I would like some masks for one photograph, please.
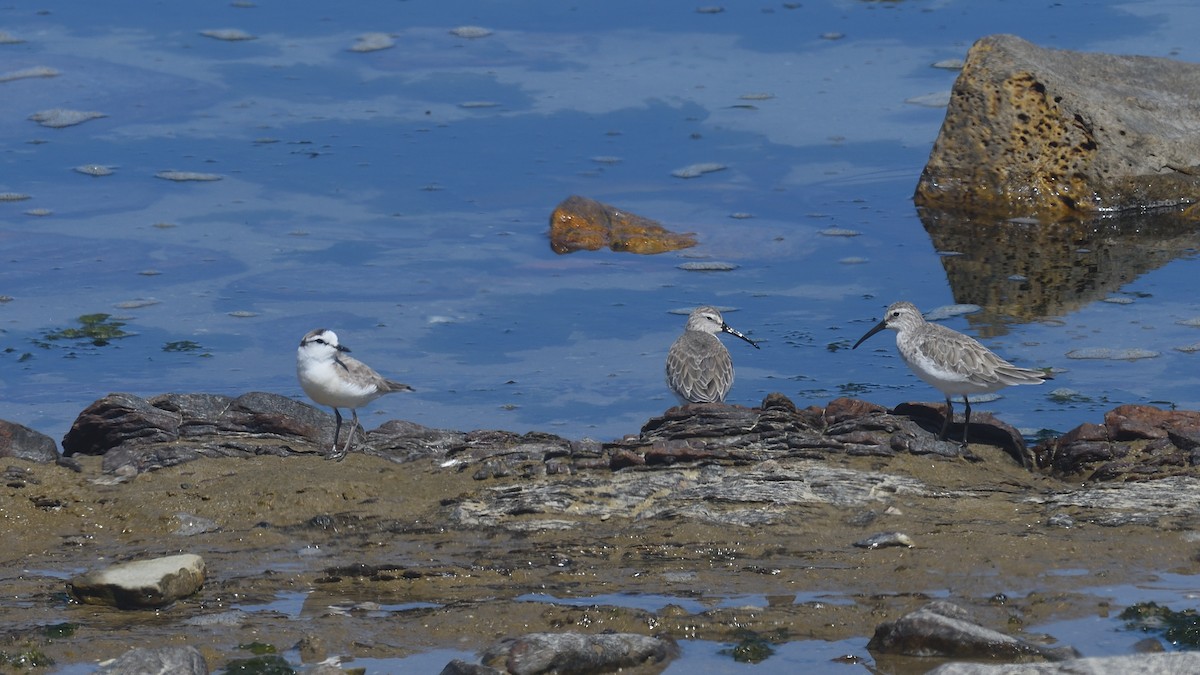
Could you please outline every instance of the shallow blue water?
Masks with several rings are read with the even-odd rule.
[[[434,427],[540,429],[572,437],[619,438],[674,403],[661,378],[663,358],[691,306],[718,304],[731,325],[764,342],[761,352],[731,342],[738,377],[730,402],[749,405],[778,390],[805,406],[849,394],[887,404],[940,398],[903,368],[887,334],[852,352],[848,348],[894,299],[908,299],[927,310],[956,302],[940,257],[910,200],[945,110],[904,101],[949,90],[956,73],[930,64],[963,55],[977,37],[1008,31],[1045,46],[1200,60],[1194,32],[1200,8],[1166,0],[1079,3],[922,1],[730,5],[711,15],[686,2],[328,3],[305,1],[244,6],[173,2],[168,13],[127,1],[53,7],[16,0],[0,8],[0,31],[25,42],[0,45],[0,76],[41,65],[60,74],[0,82],[0,192],[30,195],[0,205],[0,339],[0,416],[61,438],[80,409],[109,392],[205,391],[235,395],[259,389],[302,398],[294,373],[294,347],[311,327],[333,327],[357,357],[418,391],[381,399],[362,412],[367,427],[398,417]],[[985,343],[1020,365],[1063,367],[1053,385],[1014,388],[983,408],[1026,430],[1071,428],[1122,402],[1158,402],[1200,409],[1194,354],[1175,349],[1200,342],[1194,294],[1195,252],[1182,248],[1175,260],[1112,290],[1132,304],[1095,303],[1033,323],[1004,322]],[[570,194],[584,195],[698,235],[701,245],[683,253],[644,257],[609,252],[551,253],[546,234],[551,209]],[[113,314],[132,335],[103,346],[38,342],[89,313]],[[39,126],[27,117],[52,107],[105,113],[105,117],[57,130]],[[1072,348],[1152,349],[1160,356],[1135,361],[1066,359]],[[367,32],[391,33],[396,46],[367,54],[348,51]],[[167,169],[217,174],[222,180],[178,183],[155,176]],[[734,263],[732,272],[686,272],[677,265],[695,259]],[[702,161],[728,168],[685,181],[670,172]],[[258,37],[233,43],[199,34],[234,27]],[[449,33],[463,24],[487,27],[493,34],[472,40]],[[98,178],[73,170],[84,164],[108,165],[115,173]],[[959,316],[945,323],[973,333],[976,326]],[[184,340],[196,344],[192,351],[163,350]],[[1065,399],[1048,395],[1054,386],[1076,392]]]
[[[0,292],[14,299],[0,306],[5,388],[0,415],[60,438],[79,410],[107,392],[274,391],[299,397],[291,354],[300,335],[316,326],[333,327],[360,358],[419,391],[373,403],[365,422],[401,417],[436,427],[534,429],[607,439],[628,433],[672,403],[661,378],[663,354],[683,323],[677,312],[705,302],[727,307],[729,323],[765,342],[761,353],[732,345],[739,378],[730,401],[749,405],[778,390],[807,405],[849,392],[886,403],[939,397],[900,366],[886,335],[855,352],[837,348],[859,336],[890,300],[908,298],[927,310],[953,301],[940,260],[909,200],[944,111],[903,101],[949,88],[956,73],[929,64],[958,56],[982,33],[1011,31],[1044,45],[1196,57],[1179,26],[1194,10],[1165,3],[1097,3],[1070,9],[1030,2],[997,4],[837,2],[727,9],[708,15],[685,3],[475,4],[465,8],[414,2],[344,11],[319,3],[178,9],[151,17],[132,2],[43,13],[23,2],[0,9],[0,27],[24,43],[0,45],[5,73],[43,65],[60,75],[0,82],[1,190],[30,195],[26,201],[0,202]],[[1175,379],[1194,359],[1171,348],[1200,341],[1196,328],[1173,323],[1192,316],[1186,291],[1196,263],[1187,256],[1130,283],[1153,294],[1131,306],[1086,307],[1049,325],[1013,325],[990,345],[1019,364],[1069,367],[1056,383],[1080,392],[1069,404],[1048,400],[1049,387],[1013,389],[988,409],[1027,430],[1070,428],[1119,402],[1168,401],[1187,408],[1200,404],[1193,382]],[[697,234],[702,245],[684,253],[647,257],[601,252],[554,256],[546,241],[548,214],[569,194],[583,194]],[[119,316],[134,335],[101,348],[42,348],[33,341],[97,311]],[[1162,357],[1135,362],[1069,362],[1066,345],[1157,348]],[[38,127],[28,115],[56,107],[103,112],[108,116],[63,129]],[[370,53],[349,52],[358,35],[391,32],[397,46]],[[685,272],[676,266],[695,257],[737,264],[732,272]],[[154,177],[164,169],[218,174],[219,182],[174,182]],[[686,181],[670,171],[701,161],[729,168]],[[234,42],[202,36],[199,31],[235,27],[258,38]],[[484,25],[492,35],[466,40],[448,31],[466,24]],[[112,166],[115,174],[97,178],[71,170],[86,163]],[[187,339],[196,351],[163,352],[164,345]],[[855,230],[860,236],[821,236],[829,228]]]

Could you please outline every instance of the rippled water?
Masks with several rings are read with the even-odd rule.
[[[148,11],[142,2],[79,3],[52,7],[16,0],[0,10],[0,192],[29,199],[0,202],[0,384],[0,416],[61,438],[80,409],[108,392],[206,391],[234,395],[258,389],[299,396],[293,353],[301,335],[315,326],[332,327],[363,361],[418,390],[371,404],[364,424],[400,417],[433,427],[539,429],[573,437],[617,438],[674,403],[663,384],[662,361],[690,306],[721,305],[730,324],[764,343],[761,352],[730,344],[739,375],[730,402],[752,404],[776,390],[804,405],[852,394],[887,404],[941,398],[906,371],[887,335],[848,350],[891,300],[908,299],[927,310],[964,301],[948,279],[957,263],[932,241],[909,200],[945,111],[939,107],[957,72],[933,64],[962,57],[978,36],[1010,31],[1043,46],[1200,59],[1195,34],[1200,8],[1166,0],[1087,3],[835,0],[830,2],[731,4],[713,13],[682,2],[336,3],[172,3],[169,11]],[[990,312],[946,319],[1021,365],[1063,367],[1053,386],[1015,388],[983,407],[1025,430],[1066,430],[1122,402],[1153,402],[1199,408],[1195,245],[1184,238],[1159,247],[1163,259],[1092,290],[1101,296],[1041,317]],[[645,257],[607,252],[554,255],[545,236],[552,207],[571,194],[584,195],[698,235],[701,245],[683,253]],[[128,334],[99,347],[85,340],[48,339],[95,313]],[[105,115],[62,129],[39,126],[29,116],[57,108]],[[1133,360],[1068,358],[1085,349],[1142,350],[1157,356]],[[678,265],[698,259],[736,264],[725,272],[684,271]],[[717,163],[725,169],[684,180],[671,172],[696,163]],[[379,34],[387,50],[353,51],[364,35]],[[231,41],[201,34],[227,28],[255,38]],[[207,174],[220,180],[174,180],[164,171]]]

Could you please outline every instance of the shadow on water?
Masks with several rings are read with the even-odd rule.
[[[979,305],[983,310],[969,317],[974,329],[984,337],[1003,335],[1013,320],[1027,322],[1046,317],[1063,317],[1106,297],[1138,278],[1179,258],[1194,256],[1200,245],[1200,235],[1196,215],[1177,210],[1046,224],[1034,220],[968,216],[930,209],[917,210],[935,249],[940,253],[955,303]]]

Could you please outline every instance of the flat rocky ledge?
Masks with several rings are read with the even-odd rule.
[[[396,419],[368,432],[359,431],[353,451],[401,462],[431,459],[470,471],[478,479],[634,468],[645,469],[685,465],[747,465],[770,461],[858,456],[884,458],[906,455],[980,462],[980,447],[999,448],[1013,462],[1033,472],[1073,481],[1135,481],[1183,476],[1200,477],[1200,412],[1161,409],[1144,405],[1124,405],[1107,412],[1102,423],[1085,423],[1060,436],[1043,440],[1030,449],[1018,431],[987,413],[976,412],[970,429],[971,447],[935,438],[945,410],[940,404],[908,403],[890,409],[858,399],[838,398],[821,407],[798,408],[785,396],[774,392],[754,408],[716,404],[695,404],[672,408],[645,423],[639,433],[609,442],[569,439],[543,432],[516,433],[498,430],[461,431],[429,428]],[[52,439],[17,424],[0,421],[0,455],[38,462],[70,463],[81,455],[103,455],[103,471],[119,478],[204,458],[323,454],[332,444],[333,419],[328,414],[308,404],[274,394],[253,391],[236,398],[210,394],[165,394],[146,399],[119,392],[103,397],[82,411],[63,440],[61,457]],[[963,432],[957,421],[951,428],[951,440]]]

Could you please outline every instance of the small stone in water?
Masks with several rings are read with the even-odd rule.
[[[6,73],[0,73],[0,82],[7,82],[21,79],[42,77],[46,78],[58,76],[60,73],[55,69],[43,66],[42,65]]]
[[[161,275],[160,271],[152,269],[148,269],[137,273],[143,276],[154,276]]]
[[[915,545],[909,536],[899,532],[889,532],[876,534],[859,541],[853,543],[855,547],[871,549],[900,546],[911,548]]]
[[[1159,352],[1139,348],[1115,349],[1098,347],[1096,348],[1084,348],[1072,350],[1066,353],[1066,358],[1078,359],[1136,360],[1146,358],[1154,358],[1160,356]]]
[[[95,164],[87,164],[74,167],[74,171],[84,174],[98,177],[112,175],[114,172],[112,168],[107,166]]]
[[[478,26],[467,25],[453,28],[450,33],[458,37],[469,39],[476,39],[486,37],[493,34],[493,30]]]
[[[1200,342],[1174,348],[1178,351],[1186,353],[1194,353],[1200,351]]]
[[[977,312],[982,309],[979,305],[971,304],[954,304],[936,308],[926,313],[925,318],[929,321],[935,321]]]
[[[754,217],[753,214],[745,212],[735,212],[731,213],[729,217],[735,219],[749,219]]]
[[[116,304],[115,307],[122,309],[135,309],[155,305],[160,303],[160,301],[153,299],[139,299],[137,300],[133,300],[121,302]]]
[[[8,192],[0,193],[0,202],[11,202],[27,200],[31,198],[28,194]]]
[[[965,63],[963,59],[959,58],[952,58],[940,60],[931,64],[931,67],[935,68],[951,70],[961,70]]]
[[[774,98],[774,95],[769,93],[751,93],[747,94],[744,94],[739,97],[742,100],[770,100]]]
[[[870,261],[869,259],[864,257],[852,257],[841,258],[838,263],[845,264],[864,264]]]
[[[603,164],[615,164],[619,163],[623,161],[620,157],[612,156],[595,156],[591,158],[592,162]]]
[[[493,101],[466,101],[459,104],[459,107],[467,109],[488,108],[497,107],[501,104]]]
[[[29,116],[29,119],[49,128],[62,128],[79,124],[94,119],[106,117],[106,114],[93,111],[80,111],[57,108],[37,112]]]
[[[850,229],[831,227],[818,231],[819,234],[826,236],[832,236],[851,237],[858,236],[862,233],[858,231]]]
[[[349,48],[349,51],[362,53],[383,50],[391,48],[395,46],[395,41],[392,36],[386,33],[367,33],[358,37],[356,43]]]
[[[155,177],[162,179],[180,182],[191,181],[198,181],[203,182],[220,180],[224,177],[218,174],[178,171],[172,171],[161,171],[155,174]]]
[[[704,6],[698,7],[695,11],[702,14],[716,14],[724,12],[724,7],[720,6]]]
[[[686,166],[672,171],[671,175],[675,177],[687,179],[698,177],[704,174],[725,170],[727,166],[722,164],[708,162],[710,163],[698,163]]]
[[[258,316],[259,314],[256,312],[245,310],[237,310],[235,311],[229,312],[229,316],[237,318],[249,318]]]
[[[845,38],[845,33],[835,32],[825,32],[827,33],[822,33],[819,37],[826,40],[837,40]]]
[[[1106,297],[1101,301],[1112,304],[1118,304],[1125,305],[1134,303],[1134,299],[1129,297],[1117,296],[1112,297]]]
[[[25,214],[28,215],[38,217],[43,217],[51,215],[53,212],[52,210],[45,208],[36,208],[25,211]]]
[[[947,107],[951,95],[949,91],[943,91],[941,92],[935,92],[908,98],[904,102],[910,104],[916,105],[924,107],[936,108]]]
[[[1200,317],[1196,317],[1182,320],[1175,322],[1179,325],[1195,327],[1200,327]],[[0,195],[0,201],[3,201],[3,197],[4,196]]]
[[[3,31],[0,31],[0,45],[7,44],[19,44],[25,42],[25,40],[15,37]]]
[[[705,262],[691,262],[683,263],[677,266],[680,269],[688,271],[729,271],[737,269],[739,266],[732,263],[713,261]]]
[[[244,41],[256,39],[256,36],[239,29],[209,29],[200,31],[200,35],[215,39],[227,41]]]
[[[173,223],[159,222],[154,224],[151,226],[160,229],[169,229],[177,227],[177,225]]]

